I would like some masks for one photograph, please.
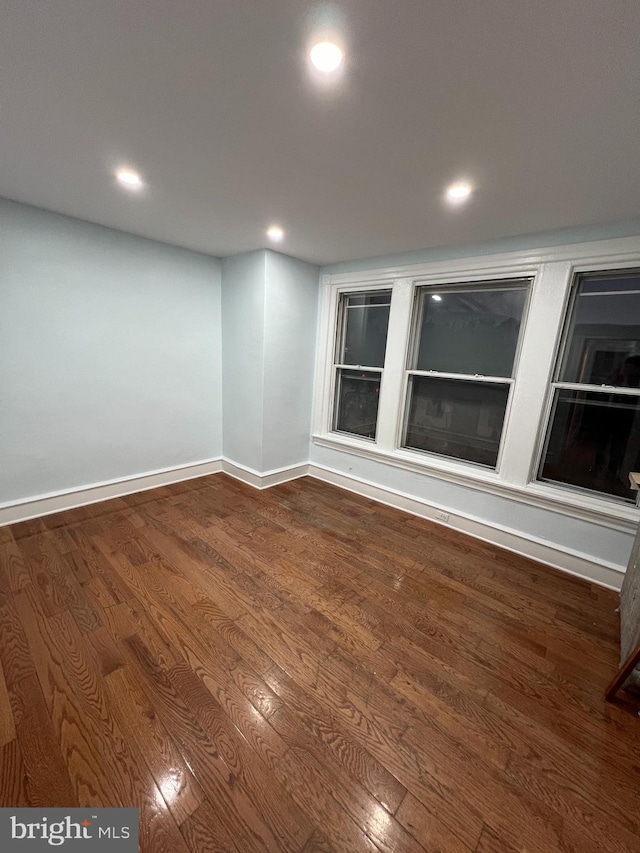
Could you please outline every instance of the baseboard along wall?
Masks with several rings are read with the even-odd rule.
[[[222,472],[254,488],[262,490],[306,475],[383,504],[420,517],[550,566],[558,570],[617,591],[621,588],[625,567],[594,558],[590,556],[491,522],[427,502],[417,497],[381,486],[321,465],[307,463],[259,472],[223,457],[219,457],[86,486],[38,496],[0,505],[0,526],[16,523],[166,485]]]

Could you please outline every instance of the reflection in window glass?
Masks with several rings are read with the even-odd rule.
[[[438,292],[430,288],[421,290],[419,309],[420,322],[416,356],[412,368],[418,370],[490,376],[511,377],[527,292],[525,284],[517,286],[491,288],[484,287],[467,288]]]
[[[497,458],[510,385],[506,384],[414,376],[410,380],[409,397],[410,401],[407,421],[405,447],[428,451],[485,465],[495,467]]]
[[[629,359],[640,354],[640,276],[612,278],[587,277],[579,281],[571,318],[567,331],[567,344],[558,380],[563,382],[624,387],[638,387],[634,371],[629,369]]]
[[[380,291],[375,293],[351,294],[343,296],[342,309],[342,330],[337,361],[341,364],[356,365],[366,367],[383,367],[386,347],[391,295],[391,291]]]
[[[578,275],[574,284],[573,298],[565,331],[563,354],[553,386],[552,410],[538,476],[542,480],[559,483],[633,502],[636,496],[629,488],[628,474],[640,464],[640,426],[638,414],[640,403],[640,273],[628,271]],[[614,393],[616,389],[638,389],[638,393]],[[565,387],[569,384],[585,386],[584,390]]]
[[[335,412],[336,410],[335,430],[374,439],[376,430],[381,373],[339,369],[337,379]]]
[[[496,468],[519,339],[530,279],[511,279],[441,286],[421,286],[418,291],[413,329],[413,348],[408,367],[408,384],[403,446]]]
[[[635,492],[630,491],[628,472],[640,470],[640,396],[560,389],[555,390],[552,423],[541,468],[540,479],[566,484],[635,502]],[[640,372],[640,357],[635,357],[639,360],[635,369]]]
[[[594,293],[607,293],[611,294],[623,291],[640,292],[640,275],[637,271],[633,271],[614,273],[590,274],[581,276],[580,291],[583,294]]]

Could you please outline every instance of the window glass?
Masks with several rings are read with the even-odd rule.
[[[556,389],[554,395],[552,420],[541,469],[541,479],[570,485],[634,502],[636,493],[629,488],[628,472],[640,470],[640,396]]]
[[[408,371],[408,383],[403,446],[460,459],[496,468],[518,344],[530,279],[518,279],[419,288],[414,316],[413,351]],[[485,377],[492,377],[494,381],[488,383]]]
[[[505,384],[434,378],[414,375],[410,379],[409,400],[405,446],[495,467],[497,459],[505,412],[510,386]]]
[[[386,347],[391,295],[391,291],[380,291],[373,293],[363,293],[344,295],[342,305],[342,334],[339,341],[338,364],[383,368]]]
[[[590,277],[579,281],[574,305],[566,334],[567,340],[564,357],[559,373],[559,381],[564,382],[598,385],[629,386],[630,382],[636,381],[635,371],[629,368],[629,359],[640,354],[640,276],[601,279]]]
[[[422,288],[419,300],[419,325],[415,358],[413,368],[418,370],[490,376],[511,377],[526,297],[526,286],[492,289],[484,287],[466,288],[439,291],[431,288]]]
[[[376,430],[381,374],[377,372],[371,372],[339,369],[336,382],[335,429],[340,431],[375,439]]]
[[[551,413],[538,478],[633,502],[636,494],[629,489],[629,472],[638,470],[640,463],[640,424],[638,415],[640,404],[640,275],[637,270],[618,273],[588,274],[577,275],[574,285],[573,298],[564,332],[563,353],[554,383]],[[627,393],[615,393],[615,388],[628,389]],[[585,385],[584,390],[565,386]]]

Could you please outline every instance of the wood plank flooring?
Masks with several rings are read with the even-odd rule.
[[[141,849],[146,853],[289,852],[506,853],[640,851],[640,722],[630,700],[617,707],[603,703],[602,693],[618,662],[617,595],[434,525],[307,478],[259,493],[223,475],[216,475],[0,529],[0,806],[138,806],[141,811]]]

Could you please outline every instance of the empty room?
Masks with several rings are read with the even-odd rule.
[[[0,849],[158,853],[640,853],[640,109],[640,7],[635,0],[429,0],[269,0],[0,0]]]

